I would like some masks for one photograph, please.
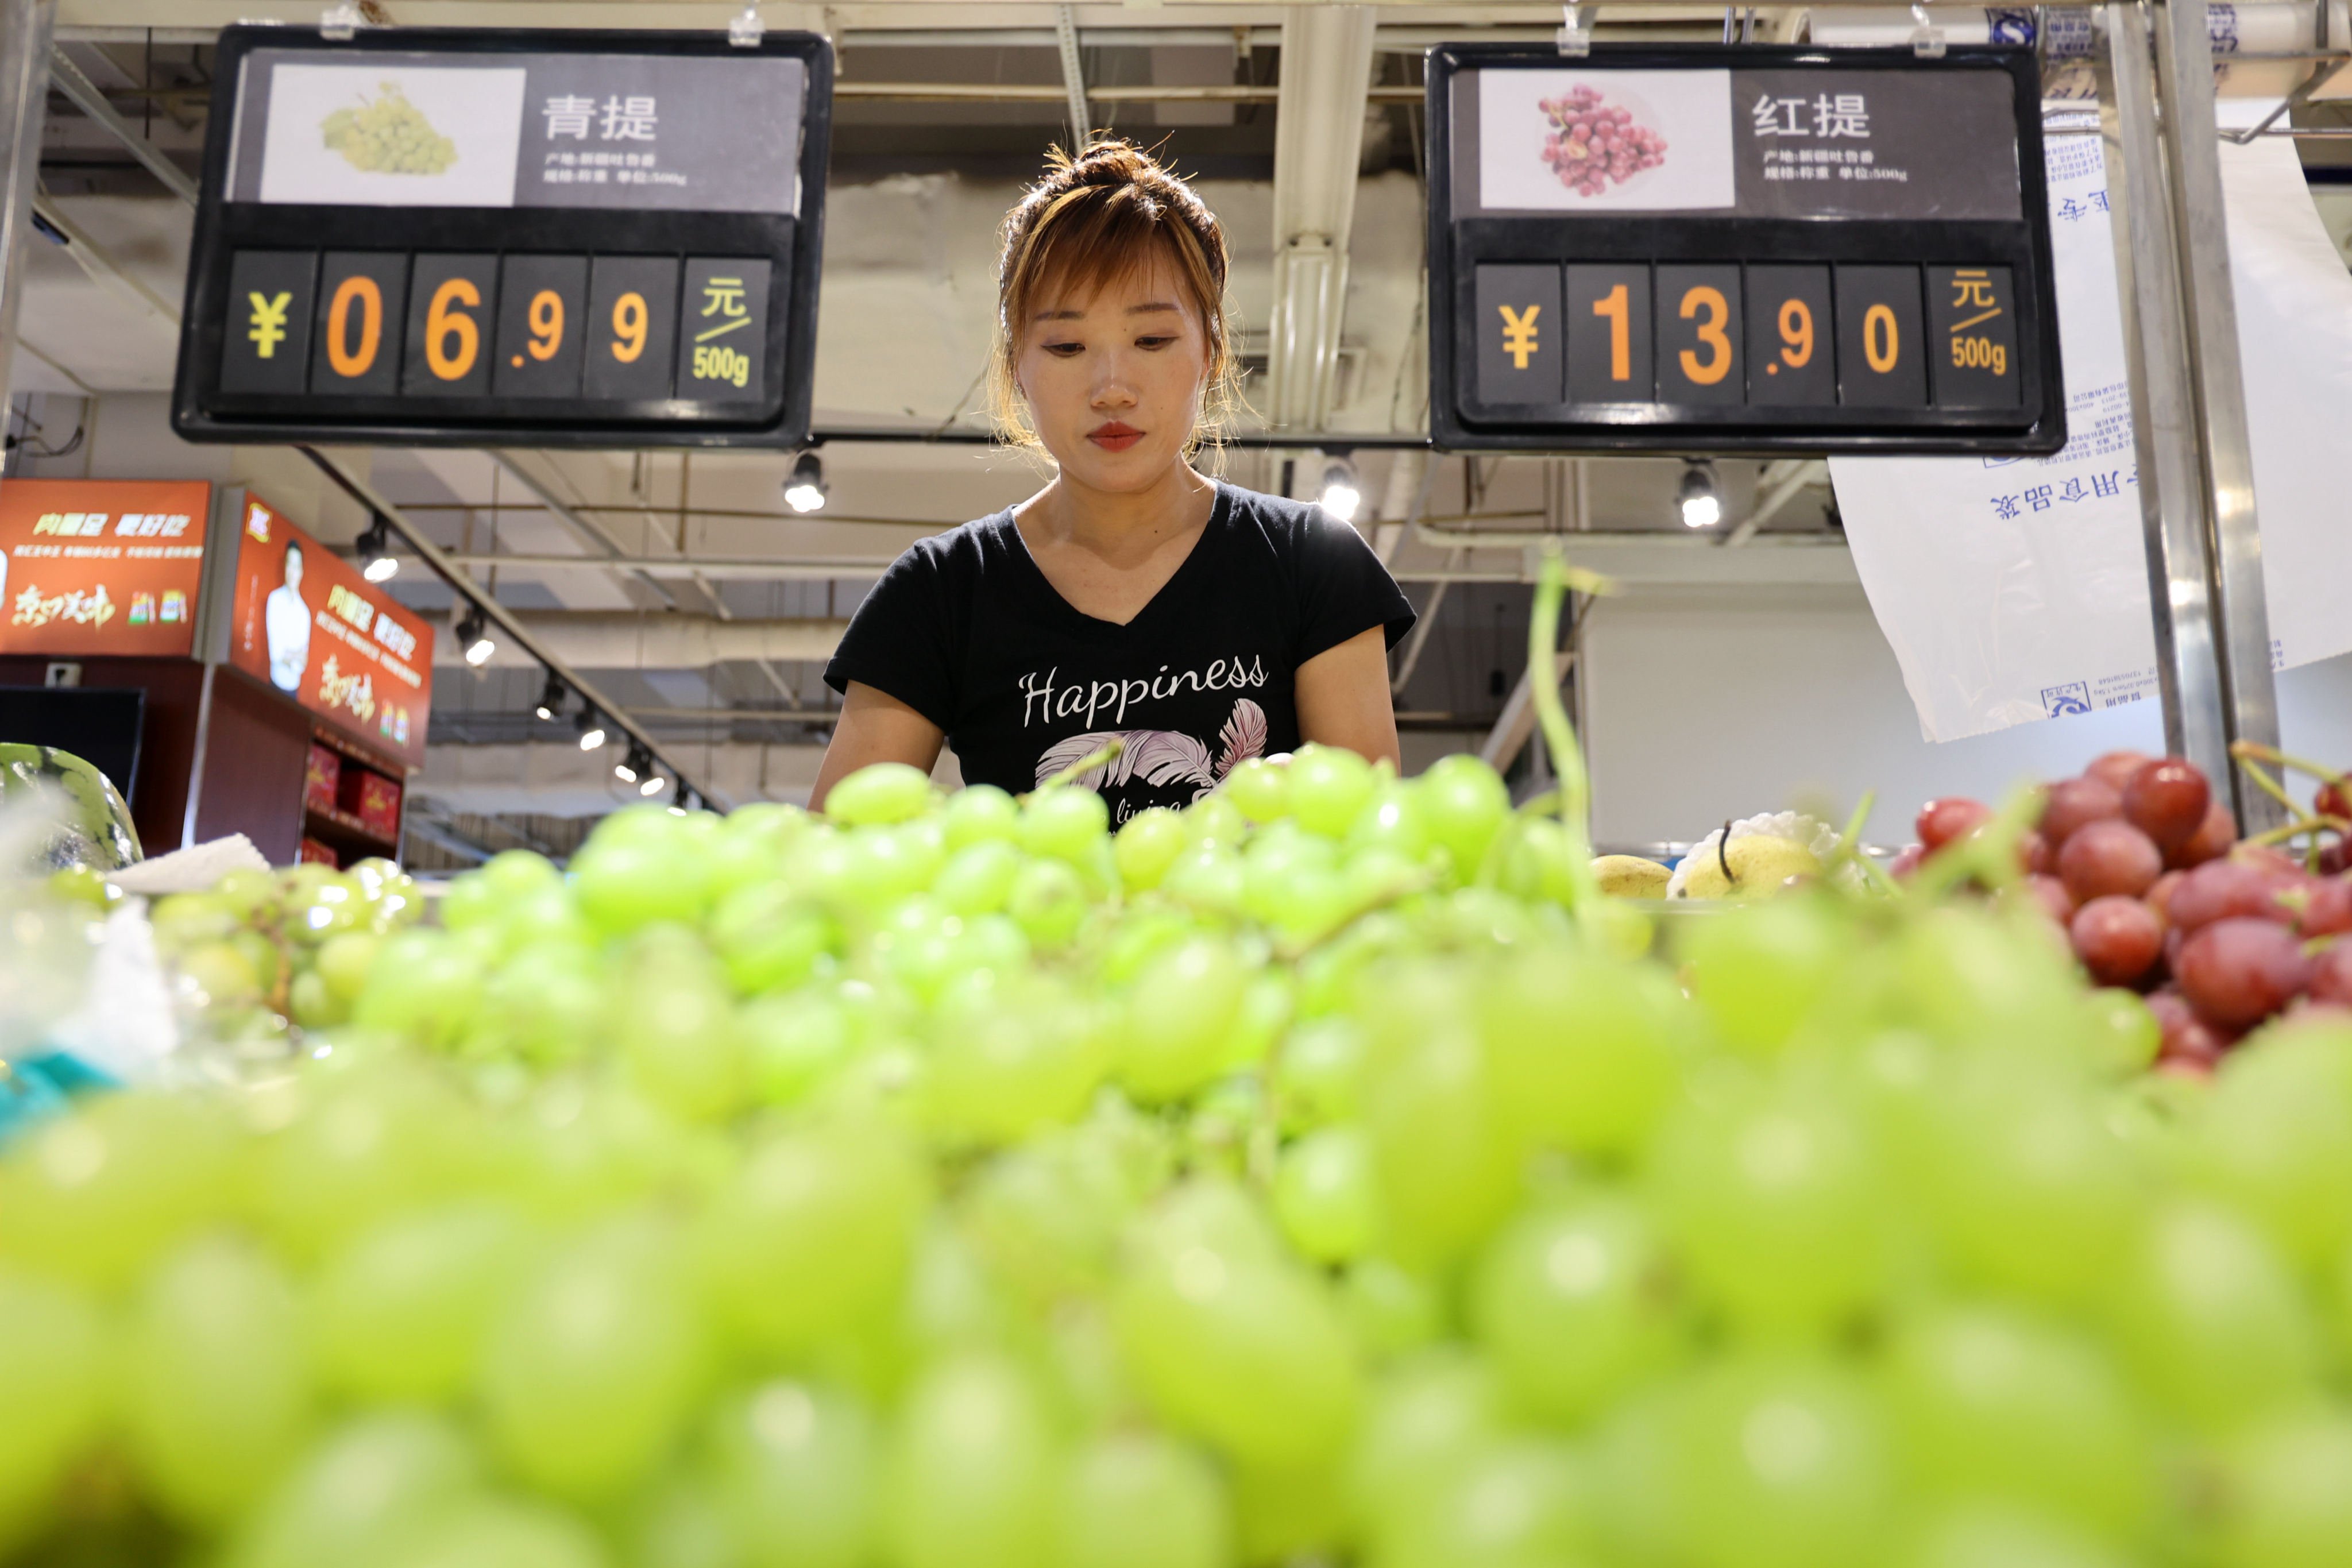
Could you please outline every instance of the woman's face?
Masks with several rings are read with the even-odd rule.
[[[1068,479],[1102,491],[1131,492],[1147,489],[1181,460],[1197,421],[1208,372],[1207,329],[1171,265],[1161,259],[1089,295],[1047,299],[1022,330],[1014,372],[1039,438]]]

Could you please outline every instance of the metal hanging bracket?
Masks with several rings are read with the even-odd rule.
[[[753,49],[761,45],[764,37],[764,26],[756,0],[751,0],[729,24],[728,34],[730,46]]]
[[[333,41],[350,41],[359,28],[370,25],[360,6],[352,0],[339,0],[338,4],[323,9],[320,21],[320,32],[323,39]]]
[[[1582,5],[1566,3],[1563,6],[1563,24],[1555,36],[1559,54],[1563,57],[1580,58],[1590,57],[1592,41],[1592,29],[1584,24]]]
[[[1915,55],[1923,58],[1941,58],[1947,53],[1947,37],[1944,29],[1930,24],[1926,4],[1914,4],[1910,9],[1916,25],[1909,39]]]

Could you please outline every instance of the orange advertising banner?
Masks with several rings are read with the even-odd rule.
[[[424,763],[432,677],[433,628],[259,500],[248,494],[238,543],[229,653],[232,664],[296,699],[302,706],[357,740],[420,767]]]
[[[205,481],[121,481],[13,479],[0,481],[0,654],[184,658],[192,654],[211,488]]]

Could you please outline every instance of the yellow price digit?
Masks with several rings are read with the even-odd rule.
[[[1628,286],[1621,281],[1608,294],[1594,301],[1591,311],[1611,322],[1611,380],[1630,382],[1630,300]]]
[[[1704,362],[1690,349],[1680,350],[1679,362],[1685,376],[1696,384],[1712,385],[1722,382],[1733,363],[1733,348],[1724,330],[1729,315],[1727,302],[1719,289],[1703,285],[1687,289],[1679,305],[1679,315],[1685,321],[1696,320],[1703,310],[1707,318],[1696,328],[1698,342],[1709,350],[1709,357]]]
[[[1809,306],[1801,299],[1790,298],[1784,301],[1779,311],[1778,323],[1784,345],[1779,357],[1790,368],[1801,368],[1809,363],[1814,346],[1814,323]]]
[[[643,295],[633,290],[622,294],[614,305],[611,321],[614,336],[611,351],[614,358],[624,364],[637,361],[646,347],[648,331],[648,310]]]
[[[532,358],[543,362],[552,358],[560,349],[563,332],[564,310],[562,297],[553,289],[541,289],[533,295],[527,309],[527,321],[530,335],[525,348]]]
[[[374,279],[353,275],[342,279],[332,297],[327,326],[327,351],[331,367],[339,377],[356,378],[366,374],[373,364],[380,342],[383,309],[381,291]],[[360,312],[359,340],[356,348],[350,346],[350,318],[355,303]]]
[[[480,307],[480,292],[471,281],[459,277],[443,282],[430,302],[425,325],[426,361],[433,375],[446,382],[462,379],[473,369],[479,349],[479,331],[476,321],[457,306]],[[456,340],[455,349],[446,346],[451,338]]]
[[[1899,356],[1899,335],[1896,317],[1889,306],[1881,303],[1871,305],[1865,313],[1864,338],[1865,355],[1871,369],[1877,374],[1889,374],[1895,368]]]

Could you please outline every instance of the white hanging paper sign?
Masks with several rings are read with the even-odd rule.
[[[1928,740],[1953,740],[2042,718],[2108,708],[2154,694],[2157,685],[2124,342],[2118,310],[2104,161],[2097,135],[2051,136],[2044,144],[2070,441],[2050,458],[1832,458],[1831,477],[1859,574],[1880,626],[1892,646]]]
[[[2097,710],[2157,694],[2147,575],[2103,156],[2098,137],[2053,135],[2045,145],[2070,441],[2050,459],[1832,458],[1831,474],[1862,583],[1897,658],[1927,739],[1954,740],[2040,719]],[[2352,649],[2352,534],[2326,505],[2352,451],[2352,285],[2313,207],[2290,142],[2273,138],[2245,148],[2222,146],[2222,174],[2275,664],[2296,666]]]
[[[2352,651],[2352,521],[2348,521],[2344,476],[2352,472],[2352,276],[2330,239],[2311,197],[2292,140],[2279,138],[2221,146],[2221,169],[2273,663],[2280,669],[2303,666]]]

